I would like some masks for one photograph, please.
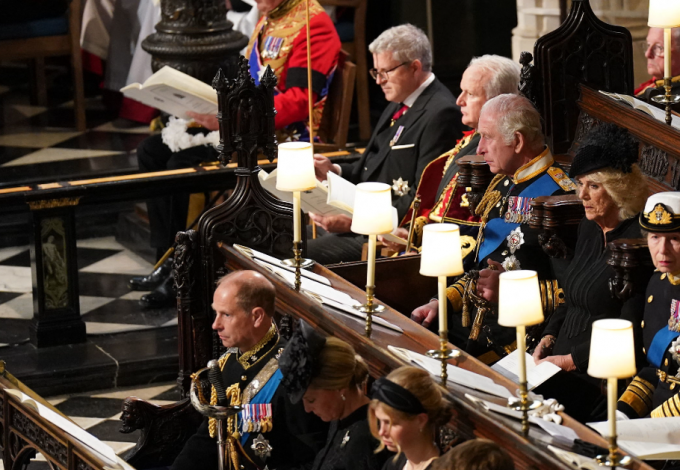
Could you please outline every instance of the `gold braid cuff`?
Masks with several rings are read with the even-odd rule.
[[[634,410],[638,417],[643,417],[648,414],[652,406],[652,397],[654,393],[655,387],[649,382],[636,376],[629,385],[618,401],[625,403]]]
[[[676,394],[651,412],[651,418],[676,417],[680,417],[680,396]]]
[[[564,293],[562,288],[559,287],[557,280],[541,280],[539,283],[543,310],[546,317],[554,312],[561,304],[565,303]]]
[[[453,284],[447,287],[446,291],[446,295],[448,300],[452,305],[453,311],[457,312],[461,312],[463,309],[463,298],[464,294],[465,286],[467,282],[467,275]]]
[[[428,217],[422,216],[418,216],[415,220],[411,222],[414,226],[412,245],[414,247],[421,247],[422,243],[423,227],[429,222]]]

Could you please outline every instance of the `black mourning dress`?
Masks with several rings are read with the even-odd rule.
[[[406,464],[407,460],[405,454],[401,453],[396,458],[389,458],[385,463],[382,468],[382,470],[403,470]],[[431,470],[432,466],[436,459],[435,459],[423,470]]]
[[[317,454],[312,470],[380,470],[385,462],[392,455],[385,449],[376,455],[375,450],[379,445],[379,441],[372,436],[367,419],[368,413],[368,405],[364,405],[343,419],[331,422],[325,447]]]
[[[606,249],[605,238],[601,229],[595,222],[584,218],[580,223],[574,256],[562,279],[566,302],[556,310],[549,320],[542,335],[554,335],[557,339],[551,355],[572,355],[576,371],[555,376],[535,391],[557,399],[566,406],[566,412],[582,421],[591,419],[601,413],[602,397],[601,380],[587,376],[592,323],[598,319],[617,318],[629,320],[633,323],[637,351],[642,349],[640,324],[643,314],[645,299],[645,290],[653,271],[651,264],[638,266],[633,273],[634,292],[625,302],[610,294],[609,281],[616,273],[607,263],[610,254]],[[606,243],[621,239],[641,237],[638,219],[634,217],[621,222],[616,228],[606,234]],[[640,357],[640,366],[644,357]]]

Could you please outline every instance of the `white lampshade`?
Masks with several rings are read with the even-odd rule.
[[[281,191],[305,191],[310,190],[316,187],[316,180],[314,166],[312,145],[307,142],[289,142],[278,145],[278,156],[276,188]]]
[[[671,28],[680,26],[680,0],[650,0],[649,9],[648,26],[660,28]]]
[[[460,233],[459,226],[455,224],[446,223],[426,224],[423,230],[420,272],[421,275],[437,277],[440,276],[454,276],[462,274],[464,271],[462,263],[462,251],[460,241]]]
[[[533,325],[540,323],[544,320],[537,272],[529,270],[517,270],[500,273],[499,282],[499,312],[498,323],[503,326],[512,327]]]
[[[391,186],[384,183],[368,182],[357,184],[356,190],[351,228],[352,232],[367,235],[373,235],[389,233],[393,231],[393,209],[391,201]]]
[[[601,378],[627,378],[636,374],[633,328],[631,321],[620,319],[603,319],[593,322],[589,360],[587,373],[592,377]]]

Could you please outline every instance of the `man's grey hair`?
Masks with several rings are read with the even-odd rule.
[[[421,62],[423,71],[427,72],[431,71],[432,65],[432,52],[428,37],[422,30],[417,27],[410,24],[405,24],[390,28],[378,36],[369,46],[369,51],[373,54],[379,54],[387,52],[391,52],[394,59],[400,62],[411,62],[417,59]]]
[[[519,94],[518,90],[520,77],[521,68],[519,64],[508,58],[496,55],[487,55],[473,58],[469,64],[468,69],[474,67],[484,70],[490,74],[490,78],[487,82],[484,87],[486,98],[490,99],[501,94]]]
[[[520,132],[524,137],[526,142],[529,147],[536,147],[544,145],[545,140],[543,135],[540,115],[533,105],[529,100],[522,96],[514,94],[501,94],[486,102],[483,106],[480,115],[491,113],[494,117],[499,132],[502,136],[506,144],[510,145],[513,141],[515,133]]]

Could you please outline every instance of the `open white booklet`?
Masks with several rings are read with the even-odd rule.
[[[503,398],[508,398],[513,395],[504,387],[494,382],[491,378],[448,364],[447,368],[448,382],[481,391],[496,396]],[[389,345],[388,350],[396,355],[406,362],[410,363],[428,371],[431,375],[437,378],[441,378],[441,363],[440,361],[407,349]]]
[[[127,97],[175,116],[185,119],[191,119],[186,113],[190,111],[202,114],[216,114],[218,109],[217,96],[216,91],[209,85],[180,71],[168,66],[164,66],[150,77],[142,84],[134,83],[119,90]]]
[[[600,93],[616,100],[626,103],[635,109],[639,110],[660,121],[665,123],[665,118],[666,114],[665,111],[658,108],[653,105],[640,100],[632,96],[621,94],[608,92],[600,90]],[[680,130],[680,119],[678,116],[672,115],[671,126]]]
[[[616,421],[617,441],[619,446],[627,452],[645,460],[657,460],[676,459],[680,458],[680,417],[672,417],[668,418],[650,418]],[[608,421],[589,423],[586,424],[603,436],[608,437],[609,431]]]
[[[58,413],[38,402],[22,392],[18,390],[10,389],[6,389],[6,392],[17,399],[25,406],[37,412],[40,416],[76,439],[86,446],[97,456],[111,468],[121,470],[133,470],[133,468],[116,455],[112,448]]]
[[[301,209],[305,212],[310,212],[322,216],[343,215],[352,216],[356,190],[357,186],[332,172],[328,172],[327,185],[317,181],[315,189],[301,193]],[[280,199],[292,203],[293,197],[292,193],[276,190],[276,181],[277,169],[268,174],[265,170],[260,170],[258,177],[261,184],[266,190]],[[406,245],[407,241],[390,233],[382,236],[387,240],[399,244]],[[396,231],[398,227],[398,212],[393,206],[393,226]]]
[[[545,361],[540,364],[535,364],[533,357],[525,352],[525,357],[527,381],[527,387],[530,391],[543,383],[556,374],[562,369],[552,363]],[[519,352],[516,350],[506,356],[493,365],[491,368],[502,375],[511,380],[515,383],[519,384],[518,371],[519,373]]]

